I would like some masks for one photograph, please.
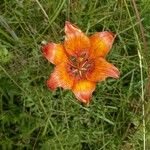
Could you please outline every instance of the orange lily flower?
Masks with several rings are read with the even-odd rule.
[[[78,100],[84,103],[89,104],[92,94],[95,89],[96,83],[99,81],[105,80],[108,77],[119,78],[119,72],[117,68],[112,64],[106,61],[105,58],[107,54],[112,46],[115,37],[112,33],[107,31],[95,33],[93,36],[88,37],[76,26],[67,21],[66,20],[65,27],[65,33],[66,35],[64,43],[62,44],[49,43],[43,46],[42,48],[44,56],[52,63],[56,66],[53,72],[47,82],[48,87],[52,90],[54,90],[58,87],[61,87],[65,89],[70,89],[75,95]]]

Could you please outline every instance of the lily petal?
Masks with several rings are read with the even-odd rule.
[[[81,55],[84,51],[87,54],[89,54],[90,45],[90,41],[89,39],[79,28],[67,21],[65,25],[65,30],[66,36],[64,44],[66,50],[69,55],[74,56],[80,56],[80,53]]]
[[[78,100],[82,102],[87,104],[89,103],[92,96],[92,93],[95,89],[96,83],[90,81],[84,80],[80,80],[76,82],[75,82],[73,86],[73,92]]]
[[[92,58],[95,57],[93,58],[98,57],[105,57],[108,53],[111,48],[114,41],[115,36],[114,36],[112,32],[104,31],[105,32],[100,32],[96,33],[90,37],[91,45],[91,56]]]
[[[52,90],[54,90],[58,87],[61,87],[65,89],[71,89],[73,85],[74,80],[74,76],[72,76],[72,74],[68,72],[67,68],[68,70],[67,64],[66,62],[62,62],[62,63],[56,66],[54,71],[51,75],[47,82],[48,87]]]
[[[82,33],[82,32],[76,25],[72,24],[68,21],[66,21],[65,24],[65,32],[67,36],[71,36],[69,35],[77,33]]]
[[[98,58],[94,60],[94,64],[93,68],[91,68],[86,75],[86,78],[90,81],[96,82],[104,80],[108,77],[117,78],[115,79],[119,78],[119,74],[120,74],[117,68],[112,64],[106,61],[106,60],[102,58]]]
[[[44,56],[52,63],[56,65],[60,63],[67,58],[65,51],[62,45],[61,44],[49,43],[45,45],[42,47],[42,48]]]

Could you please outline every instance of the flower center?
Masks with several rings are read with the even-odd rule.
[[[69,65],[69,72],[71,72],[75,77],[80,78],[84,78],[85,75],[90,69],[93,65],[93,63],[89,58],[88,60],[88,55],[87,57],[86,53],[82,53],[81,55],[74,57],[76,56],[71,56],[70,59],[70,61],[68,65]]]

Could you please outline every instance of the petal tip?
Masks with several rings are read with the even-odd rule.
[[[67,25],[72,24],[68,21],[65,21],[65,25]]]
[[[113,33],[114,32],[108,31],[107,32],[110,36],[115,37],[117,35]]]
[[[77,32],[81,32],[81,31],[77,26],[73,24],[68,21],[65,21],[65,31],[66,35],[72,34]]]
[[[103,38],[108,42],[112,43],[114,40],[116,36],[113,32],[109,31],[105,31],[103,35],[101,35],[105,37]]]
[[[42,51],[45,57],[48,53],[48,50],[52,48],[53,48],[54,44],[52,43],[48,43],[42,46]]]
[[[56,88],[55,82],[54,84],[50,79],[48,80],[47,81],[47,87],[51,90],[53,91],[56,90],[57,86]]]
[[[116,79],[118,79],[120,77],[120,73],[118,69],[114,66],[113,65],[111,76]]]
[[[81,102],[85,104],[89,104],[91,100],[93,91],[95,90],[96,84],[95,82],[91,82],[87,80],[81,80],[83,81],[76,82],[73,88],[73,93],[74,93],[76,98]]]
[[[57,89],[57,87],[60,87],[59,80],[57,75],[56,72],[52,72],[54,73],[51,73],[50,77],[47,81],[47,86],[50,90],[54,90],[53,91]]]
[[[92,95],[93,94],[89,95],[84,94],[86,95],[82,94],[80,95],[76,95],[76,98],[81,102],[85,104],[89,104],[89,103],[91,100]]]

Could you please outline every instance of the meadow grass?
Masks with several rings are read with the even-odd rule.
[[[1,0],[0,5],[0,149],[5,150],[23,149],[58,150],[146,150],[150,149],[149,119],[149,112],[150,106],[149,101],[148,74],[148,67],[150,55],[149,49],[150,43],[146,41],[150,40],[150,7],[150,0],[135,1],[131,0],[50,0]],[[113,64],[118,67],[121,73],[120,78],[116,80],[110,78],[105,81],[98,83],[89,107],[86,107],[78,102],[74,96],[70,91],[59,88],[54,92],[47,90],[46,82],[54,66],[47,61],[43,56],[41,50],[41,41],[60,43],[64,40],[64,24],[67,19],[78,26],[88,35],[105,30],[114,32],[117,36],[113,46],[107,58]]]

